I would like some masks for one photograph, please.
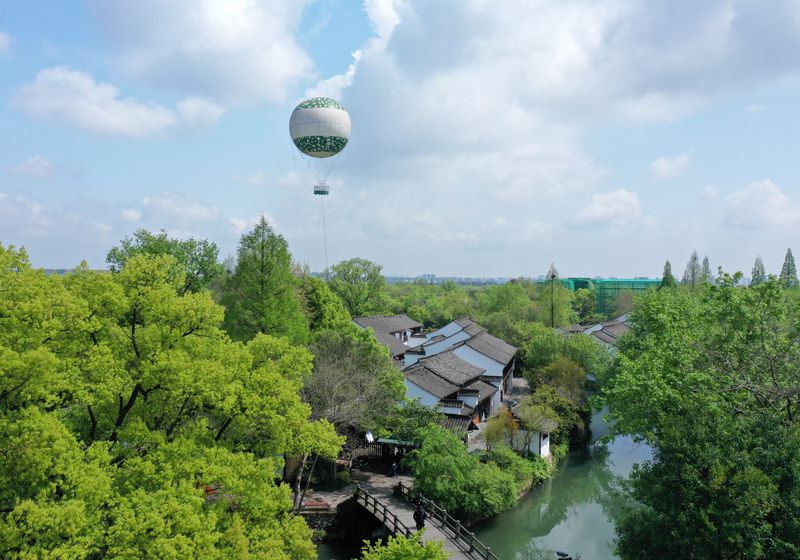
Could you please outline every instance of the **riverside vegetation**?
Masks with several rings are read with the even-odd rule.
[[[583,335],[564,337],[552,328],[592,315],[591,294],[570,294],[554,279],[543,289],[525,280],[487,288],[416,284],[386,287],[378,265],[357,258],[332,266],[327,283],[293,263],[286,241],[263,219],[242,237],[235,257],[221,263],[215,243],[203,240],[178,240],[141,230],[108,253],[110,272],[91,271],[84,263],[61,277],[32,268],[25,250],[0,246],[0,553],[8,558],[315,558],[311,531],[296,512],[306,490],[347,443],[366,430],[423,443],[410,460],[420,490],[466,518],[485,516],[509,507],[526,486],[547,475],[548,465],[513,454],[503,444],[515,424],[502,416],[493,421],[489,447],[481,457],[469,456],[455,436],[435,426],[437,412],[405,400],[402,376],[382,345],[350,324],[350,314],[405,312],[432,327],[467,314],[519,348],[520,368],[535,390],[520,406],[523,422],[556,421],[561,428],[553,436],[554,451],[563,454],[570,439],[579,438],[588,409],[582,391],[586,371],[598,376],[620,432],[635,434],[653,445],[657,456],[634,472],[628,518],[619,527],[619,554],[632,559],[644,546],[652,558],[667,557],[677,549],[694,558],[797,557],[800,512],[798,452],[798,296],[791,278],[763,278],[755,288],[737,288],[735,276],[651,293],[634,304],[634,335],[623,346],[616,366],[606,351]],[[404,538],[366,549],[365,558],[442,558],[441,551]]]

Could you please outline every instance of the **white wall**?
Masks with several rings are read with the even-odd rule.
[[[530,453],[542,457],[546,457],[550,455],[549,444],[550,437],[549,436],[542,441],[542,436],[537,432],[532,432],[529,447]],[[519,429],[514,435],[512,443],[513,449],[519,452],[524,451],[524,445],[527,431],[523,429]]]
[[[406,377],[405,382],[407,390],[405,395],[410,399],[420,398],[421,403],[427,406],[434,406],[438,403],[440,399],[410,381]]]

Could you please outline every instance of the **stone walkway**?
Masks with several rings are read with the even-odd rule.
[[[413,517],[414,508],[405,498],[394,496],[394,488],[401,480],[405,486],[413,486],[413,478],[409,476],[399,475],[395,477],[355,470],[350,473],[353,483],[337,491],[325,492],[313,492],[305,501],[325,500],[333,511],[338,505],[352,497],[355,491],[356,484],[388,508],[403,524],[412,529],[416,526]],[[444,543],[444,549],[450,554],[450,560],[468,560],[474,557],[463,550],[463,544],[454,540],[437,522],[429,517],[423,535],[423,541],[439,541]]]

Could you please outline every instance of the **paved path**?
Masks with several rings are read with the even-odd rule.
[[[395,514],[402,523],[413,530],[416,526],[413,518],[414,508],[406,499],[395,496],[393,489],[401,480],[406,486],[412,486],[413,478],[405,476],[390,477],[378,475],[372,475],[356,481],[360,487],[387,507],[391,512]],[[429,518],[427,521],[422,541],[427,542],[433,540],[443,542],[445,551],[449,552],[450,560],[469,560],[470,558],[454,540],[439,527],[434,520]]]
[[[382,504],[392,513],[407,527],[413,530],[415,526],[413,518],[414,507],[405,499],[394,495],[394,487],[400,482],[409,487],[413,485],[413,477],[399,475],[393,478],[385,475],[354,470],[351,473],[352,484],[333,492],[313,492],[313,499],[322,499],[330,504],[331,509],[335,509],[339,504],[352,497],[357,485]],[[423,541],[439,541],[444,543],[444,549],[450,554],[450,560],[470,560],[477,557],[466,552],[463,543],[454,540],[450,531],[444,531],[438,522],[429,517],[426,524]]]

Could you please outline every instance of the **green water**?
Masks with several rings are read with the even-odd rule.
[[[580,554],[583,560],[611,560],[617,558],[613,552],[615,502],[611,490],[623,479],[628,476],[634,463],[640,463],[651,457],[650,449],[622,436],[605,445],[596,442],[609,431],[602,417],[605,411],[593,414],[590,426],[592,430],[592,443],[587,449],[571,453],[559,468],[553,479],[529,493],[513,508],[473,528],[477,537],[493,551],[500,560],[555,560],[554,550]],[[320,545],[318,558],[327,560],[357,558],[357,552],[350,549]]]
[[[624,478],[628,476],[634,463],[640,463],[651,457],[650,449],[625,437],[619,437],[607,444],[601,444],[596,441],[608,433],[608,427],[602,419],[605,410],[593,415],[591,425],[593,443],[585,450],[571,453],[559,468],[554,478],[526,495],[516,507],[493,518],[474,528],[477,537],[502,560],[554,560],[556,549],[581,556],[583,560],[609,560],[617,558],[613,553],[615,499],[611,491]]]
[[[359,547],[336,542],[326,543],[317,545],[318,560],[344,560],[358,558],[360,549]]]

